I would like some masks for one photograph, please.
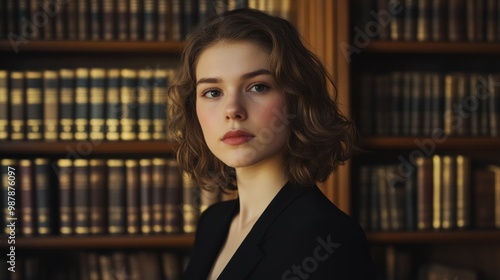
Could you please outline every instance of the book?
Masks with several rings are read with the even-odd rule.
[[[194,181],[187,173],[183,173],[182,177],[183,191],[183,201],[182,205],[183,213],[183,231],[186,233],[195,233],[199,214],[199,208],[197,207],[199,204],[199,190]]]
[[[13,201],[17,202],[19,200],[20,188],[19,182],[14,179],[18,177],[19,171],[19,161],[15,159],[1,159],[0,163],[1,171],[1,183],[2,201],[0,202],[0,206],[2,221],[6,226],[12,221],[11,218],[20,218],[19,213],[9,209],[9,201]],[[4,227],[1,231],[7,235],[10,235],[11,229],[8,227]],[[19,229],[18,223],[16,223],[15,232]],[[7,198],[12,196],[12,199]]]
[[[471,222],[471,178],[470,172],[471,166],[470,159],[462,155],[456,155],[456,168],[457,176],[456,180],[457,186],[457,197],[456,201],[457,205],[456,213],[457,221],[457,227],[461,229],[470,227],[472,223]]]
[[[496,165],[492,165],[487,168],[495,174],[494,189],[494,196],[495,204],[494,211],[495,221],[494,223],[496,228],[500,228],[500,166]]]
[[[474,170],[473,177],[473,209],[474,217],[473,215],[474,224],[476,228],[490,229],[495,227],[495,179],[496,175],[494,171],[482,168],[480,169]]]
[[[43,70],[43,129],[44,137],[43,137],[45,141],[58,141],[59,112],[59,104],[58,81],[58,75],[57,71],[47,70]]]
[[[9,99],[11,103],[10,114],[10,125],[9,129],[10,133],[10,140],[24,140],[26,131],[25,112],[25,104],[24,77],[25,76],[24,72],[16,71],[11,71],[10,74],[10,92]]]
[[[32,161],[28,159],[23,159],[19,161],[19,179],[20,185],[18,191],[20,194],[20,207],[18,206],[20,213],[21,231],[24,236],[30,236],[35,234],[36,225],[35,224],[35,219],[36,215],[35,211],[34,192],[34,173]]]
[[[155,17],[157,12],[155,7],[156,1],[152,0],[144,0],[143,3],[143,23],[144,29],[143,27],[144,40],[147,41],[151,41],[156,39],[155,24]],[[161,6],[166,6],[166,3],[162,3]],[[161,2],[165,2],[163,1],[158,1]],[[160,5],[160,3],[157,4]]]
[[[120,139],[120,120],[121,116],[120,114],[121,110],[120,95],[120,69],[107,69],[107,79],[106,102],[106,109],[105,107],[106,115],[106,124],[105,128],[106,134],[106,140],[111,140],[111,141]]]
[[[65,11],[67,14],[67,39],[70,40],[77,40],[78,38],[78,24],[79,24],[77,15],[78,13],[78,1],[68,1],[65,6],[66,6],[66,10]],[[37,0],[33,0],[34,2],[38,2]]]
[[[415,41],[417,37],[417,15],[418,9],[417,0],[404,0],[404,12],[403,10],[404,16],[404,29],[403,36],[404,40],[409,41]]]
[[[498,73],[488,75],[488,85],[489,99],[488,103],[489,125],[489,132],[490,136],[494,137],[498,137],[500,134],[500,119],[499,121],[500,115],[500,87],[496,84],[500,82],[500,74]]]
[[[141,233],[148,234],[152,232],[152,176],[152,159],[142,159],[139,161],[140,171],[140,206],[141,220],[140,218],[141,226]]]
[[[418,278],[420,280],[432,280],[451,279],[470,280],[474,280],[478,279],[477,273],[475,271],[468,269],[439,264],[429,264],[431,265],[424,266],[419,269],[419,273]]]
[[[418,7],[417,24],[417,36],[416,36],[418,41],[429,41],[431,37],[431,0],[416,0],[418,1],[417,5]]]
[[[129,24],[130,23],[129,18],[129,1],[117,1],[117,30],[118,40],[126,40],[130,39],[129,34],[130,27]]]
[[[114,40],[117,38],[116,33],[116,28],[117,14],[116,16],[118,2],[114,0],[104,0],[102,4],[102,21],[103,39],[107,41]]]
[[[59,230],[60,234],[65,235],[69,235],[73,233],[74,226],[73,203],[73,164],[72,160],[68,159],[57,159],[58,172],[57,174],[59,182],[58,187],[59,185]]]
[[[452,156],[442,156],[442,190],[441,213],[442,219],[441,228],[447,230],[456,228],[457,222],[457,186],[456,181],[457,177],[456,170],[457,163],[456,162],[456,158]]]
[[[153,233],[162,233],[164,229],[164,218],[165,190],[165,186],[166,160],[161,158],[152,158],[152,192],[151,196],[152,216],[152,229]]]
[[[142,12],[142,7],[141,2],[143,1],[137,0],[129,0],[129,19],[128,17],[129,25],[129,39],[135,41],[141,39],[142,39],[143,31],[141,30],[142,16],[141,18]]]
[[[38,71],[26,71],[26,119],[27,131],[26,136],[27,140],[41,140],[43,135],[42,124],[43,115],[42,94],[42,73]]]
[[[88,125],[89,115],[89,70],[86,68],[77,68],[75,71],[76,75],[75,92],[74,106],[75,110],[74,117],[75,131],[73,136],[75,140],[87,140],[89,135],[89,129]]]
[[[121,86],[120,91],[121,113],[120,124],[121,128],[120,137],[121,140],[137,140],[137,94],[136,90],[137,82],[137,74],[135,70],[129,69],[121,69],[120,74],[120,80]]]
[[[137,91],[138,109],[138,118],[137,122],[138,126],[138,140],[150,140],[153,138],[152,115],[153,103],[152,98],[153,90],[153,71],[149,70],[139,70],[138,76],[139,80],[139,86]]]
[[[156,14],[156,29],[157,27],[156,33],[158,41],[165,41],[171,39],[171,26],[170,22],[171,18],[171,6],[169,0],[165,0],[163,1],[158,1],[155,14]],[[200,5],[205,0],[200,0]]]
[[[124,160],[120,159],[110,159],[106,161],[108,173],[107,172],[108,192],[108,199],[107,203],[108,211],[108,232],[111,234],[122,234],[126,232],[126,187],[124,167]]]
[[[430,180],[421,184],[426,184],[424,192],[432,192],[432,211],[431,209],[432,217],[432,229],[442,229],[443,225],[443,187],[443,160],[442,156],[438,155],[434,155],[432,158],[432,163],[429,162],[429,165],[432,165],[432,169],[428,168],[431,175],[432,185]]]
[[[107,232],[107,217],[106,213],[107,209],[107,184],[106,179],[107,175],[106,170],[106,161],[102,159],[91,159],[89,162],[89,172],[90,176],[89,181],[89,206],[90,218],[89,225],[91,234],[103,234]]]
[[[106,0],[102,1],[100,0],[90,0],[90,16],[89,20],[90,24],[90,39],[94,40],[98,40],[102,39],[102,33],[103,19],[102,15],[103,7],[101,6],[102,2],[106,2],[110,0]]]
[[[183,20],[183,5],[181,0],[170,0],[171,5],[170,7],[171,13],[170,15],[171,19],[170,23],[171,37],[170,39],[174,41],[179,41],[183,39],[184,39],[184,32],[182,24]]]
[[[78,1],[77,13],[78,25],[78,39],[81,40],[85,40],[90,39],[90,19],[89,14],[90,14],[88,5],[88,1]]]
[[[101,68],[91,68],[90,71],[90,95],[89,100],[90,106],[89,111],[90,109],[89,115],[90,133],[89,138],[92,140],[105,140],[105,124],[106,120],[105,116],[106,110],[105,112],[106,102],[105,104],[106,90],[105,86],[106,78],[106,70]]]
[[[75,226],[74,227],[74,233],[80,235],[89,233],[90,224],[89,189],[89,161],[86,159],[75,159],[73,162],[73,204],[73,210]]]
[[[126,196],[127,200],[126,204],[127,212],[127,233],[132,234],[136,234],[140,232],[140,199],[139,162],[133,159],[129,159],[125,161],[126,171]]]
[[[465,31],[464,25],[465,19],[465,0],[449,0],[448,5],[448,40],[452,42],[462,41],[464,39]]]
[[[165,227],[164,231],[167,233],[178,233],[182,232],[183,228],[182,213],[182,209],[178,206],[182,205],[183,200],[182,187],[182,175],[179,169],[177,161],[173,159],[168,159],[166,163],[166,181],[164,215],[165,220],[164,223]]]
[[[380,230],[385,231],[389,231],[391,228],[390,212],[389,199],[389,188],[386,179],[386,166],[377,166],[377,181],[376,186],[378,189],[378,195],[379,201],[378,205],[380,210]]]
[[[8,78],[8,72],[4,70],[0,70],[0,141],[8,140],[9,136],[9,99]]]
[[[434,186],[433,185],[433,158],[416,157],[417,175],[417,229],[422,230],[427,230],[440,227],[440,219],[437,218],[437,214],[432,210],[437,208],[434,204],[436,199],[433,195]]]
[[[161,255],[161,266],[163,275],[163,279],[168,280],[176,280],[181,278],[181,265],[179,259],[179,258],[175,253],[171,252],[162,252]]]
[[[152,107],[152,121],[153,125],[152,138],[155,140],[165,140],[167,137],[167,123],[166,108],[167,104],[166,95],[166,89],[168,86],[168,76],[170,72],[162,69],[156,69],[154,73],[154,79],[152,83],[153,88]]]
[[[74,81],[75,75],[74,70],[70,69],[60,69],[59,72],[60,81],[59,90],[59,132],[59,136],[60,140],[73,140],[74,138],[75,127],[74,126],[74,112],[75,100]]]
[[[34,158],[34,177],[35,199],[36,219],[35,223],[37,228],[36,233],[40,235],[49,235],[54,233],[54,223],[53,218],[55,211],[56,201],[52,198],[55,191],[51,170],[49,159],[45,158]]]

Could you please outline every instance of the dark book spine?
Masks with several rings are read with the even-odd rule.
[[[180,205],[182,205],[182,175],[180,171],[176,160],[170,158],[167,162],[167,170],[165,174],[166,178],[165,199],[165,223],[165,233],[178,233],[182,232],[182,213]]]
[[[25,21],[29,20],[29,0],[17,0],[17,17],[14,19],[17,21],[17,25],[19,29],[19,33],[23,31],[23,26],[24,26],[28,23]],[[32,39],[34,35],[34,31],[33,33],[29,33],[28,39]],[[12,14],[10,15],[14,15],[16,14]]]
[[[149,159],[143,159],[139,161],[140,169],[140,198],[141,228],[141,232],[147,234],[152,232],[152,177],[152,161]]]
[[[432,229],[433,225],[433,166],[432,159],[428,158],[416,158],[417,168],[417,228],[420,230],[427,230]]]
[[[130,30],[129,32],[130,40],[134,41],[139,40],[143,38],[142,25],[142,9],[141,0],[129,0],[130,9],[129,12],[129,24]]]
[[[391,92],[390,77],[386,74],[383,74],[375,76],[376,107],[376,112],[375,116],[376,124],[375,131],[377,135],[387,135],[390,131],[390,98]]]
[[[204,23],[206,20],[208,16],[208,10],[210,3],[209,5],[210,0],[198,0],[198,22],[200,23]]]
[[[77,16],[78,22],[78,39],[81,40],[87,40],[91,37],[89,35],[90,27],[89,8],[89,4],[88,0],[79,0],[78,5],[78,12]]]
[[[193,0],[184,0],[183,3],[183,15],[184,37],[188,35],[192,30],[198,21],[197,17],[198,13],[197,8],[197,1]]]
[[[411,102],[412,84],[411,73],[405,72],[403,75],[402,98],[402,108],[401,110],[402,114],[401,118],[402,122],[402,135],[406,136],[410,135],[411,123]]]
[[[156,158],[152,160],[152,225],[152,229],[154,233],[162,233],[164,228],[164,208],[165,188],[166,182],[165,178],[166,166],[166,160],[164,159]]]
[[[19,178],[20,173],[19,162],[14,159],[3,159],[0,161],[1,173],[1,181],[2,201],[0,201],[0,209],[2,212],[2,224],[8,225],[12,222],[20,218],[19,213],[22,213],[18,211],[13,211],[9,206],[14,206],[14,210],[15,210],[15,205],[19,203],[20,192],[21,192],[19,181],[16,181],[16,178]],[[2,230],[6,235],[10,235],[11,230],[9,227],[5,226]],[[14,229],[17,231],[20,228],[16,222],[16,225]]]
[[[28,2],[28,8],[29,12],[27,17],[25,18],[30,21],[35,18],[36,18],[37,14],[39,14],[40,13],[38,4],[37,2],[39,1],[35,0],[27,0]],[[42,36],[42,29],[37,27],[33,29],[31,35],[31,39],[39,40]],[[0,11],[1,13],[1,8]]]
[[[450,135],[455,135],[456,131],[454,131],[453,120],[453,102],[455,102],[457,94],[457,78],[456,74],[447,74],[445,77],[445,89],[444,112],[444,130],[445,134]]]
[[[129,69],[122,69],[120,75],[121,79],[120,98],[121,103],[122,107],[122,116],[120,120],[121,131],[120,138],[122,140],[137,140],[137,93],[136,89],[137,83],[137,74],[135,70]]]
[[[490,135],[493,137],[498,137],[500,129],[500,111],[499,113],[500,107],[500,88],[496,86],[497,81],[500,81],[500,74],[495,74],[489,75],[488,80],[488,86],[490,97],[490,101],[488,102],[489,106],[489,113]]]
[[[467,91],[469,87],[468,83],[469,81],[468,76],[464,73],[457,73],[456,88],[456,97],[452,104],[463,104],[464,100],[466,100],[468,92]],[[468,118],[458,117],[454,123],[453,129],[456,133],[456,135],[461,136],[470,135],[470,123]]]
[[[89,233],[89,165],[89,161],[86,159],[77,159],[73,161],[74,169],[74,175],[73,179],[74,189],[73,195],[74,207],[74,215],[75,227],[74,232],[80,235]]]
[[[486,6],[486,4],[484,0],[477,0],[475,1],[469,1],[475,3],[475,9],[474,7],[475,15],[475,40],[478,41],[485,41],[487,37],[487,21],[490,12]],[[494,12],[495,8],[496,7],[491,7]]]
[[[69,21],[68,14],[67,5],[61,5],[60,4],[58,13],[56,13],[54,17],[55,23],[55,39],[60,40],[64,40],[68,38],[67,33],[68,35],[68,19]]]
[[[117,0],[104,0],[102,4],[103,10],[103,17],[102,21],[103,27],[103,39],[106,40],[114,40],[117,38],[116,35],[116,27],[117,17],[116,13],[117,9]]]
[[[179,260],[179,256],[172,252],[162,252],[161,257],[162,265],[161,265],[163,273],[164,279],[170,280],[179,279],[181,278],[182,267],[180,262]]]
[[[26,125],[25,116],[25,101],[24,80],[25,72],[10,72],[10,84],[11,82],[10,97],[11,106],[10,115],[10,126],[11,140],[24,140],[25,138]]]
[[[138,98],[138,140],[152,140],[152,94],[153,72],[149,70],[139,70],[139,79]]]
[[[59,120],[59,136],[60,140],[73,140],[75,128],[74,125],[74,112],[75,98],[74,81],[75,77],[74,74],[74,70],[68,69],[62,69],[59,71],[60,79],[60,88],[59,113],[60,111]]]
[[[432,73],[423,73],[422,80],[422,94],[423,102],[422,113],[423,117],[422,134],[424,136],[430,136],[433,129],[438,127],[432,127],[432,119],[433,113],[432,104],[433,100],[432,93],[433,88],[432,87]]]
[[[405,0],[404,3],[404,39],[407,41],[415,41],[417,33],[417,15],[418,9],[417,0]]]
[[[360,101],[361,102],[360,107],[360,132],[364,135],[370,136],[374,134],[374,107],[372,103],[374,98],[373,83],[373,75],[369,74],[362,74],[361,78],[361,82],[359,91]]]
[[[78,26],[78,1],[74,0],[73,1],[69,1],[68,0],[66,4],[63,5],[67,6],[66,10],[67,14],[67,39],[72,40],[77,40],[78,38],[78,31],[79,33]],[[82,1],[84,0],[79,0]]]
[[[468,228],[471,226],[471,190],[470,159],[467,157],[460,155],[459,154],[456,158],[457,165],[456,166],[457,177],[456,181],[457,185],[457,197],[456,201],[457,205],[456,210],[456,219],[457,227],[461,229]]]
[[[44,158],[38,158],[34,160],[35,192],[35,208],[37,213],[36,217],[37,231],[38,235],[48,235],[53,233],[53,223],[54,205],[56,205],[56,201],[52,200],[54,193],[50,164],[48,159]]]
[[[396,136],[401,134],[401,118],[402,100],[401,96],[402,90],[402,73],[398,71],[391,74],[391,91],[390,106],[391,106],[390,110],[391,114],[391,127],[390,134]]]
[[[442,229],[455,229],[457,224],[456,222],[457,206],[457,186],[456,181],[457,177],[456,170],[456,158],[453,156],[443,156],[442,161],[443,161],[442,166],[442,208]]]
[[[422,99],[423,99],[421,74],[418,72],[414,72],[410,75],[412,76],[411,105],[411,117],[410,134],[414,136],[420,135],[422,132],[422,126],[421,128],[423,118],[422,114],[423,104]]]
[[[432,129],[440,128],[444,128],[444,117],[443,119],[444,111],[444,83],[442,75],[438,73],[432,73],[432,104],[431,103],[432,109],[432,115],[431,119],[432,125],[431,124]]]
[[[362,165],[359,170],[359,192],[358,199],[359,197],[358,212],[358,221],[361,227],[366,231],[370,231],[370,221],[369,217],[370,209],[370,166],[366,165]]]
[[[109,69],[107,72],[107,81],[106,104],[106,139],[114,141],[119,140],[120,136],[120,118],[121,114],[120,91],[120,70],[116,69]]]
[[[420,41],[429,41],[431,36],[431,0],[418,0],[418,9],[417,32],[417,40]]]
[[[447,21],[448,23],[447,17],[448,13],[447,4],[447,0],[433,0],[431,6],[432,4],[431,21],[431,37],[433,41],[443,41],[447,39],[447,34],[446,36],[447,28]]]
[[[183,38],[184,40],[183,33],[184,35],[182,26],[183,20],[183,5],[181,0],[170,0],[171,2],[171,22],[170,22],[172,38],[171,39],[175,41],[181,41]]]
[[[75,101],[75,131],[74,138],[77,140],[84,140],[88,139],[89,133],[89,126],[88,122],[89,118],[89,70],[85,68],[77,68],[76,71],[76,78]]]
[[[59,169],[58,171],[59,185],[59,218],[60,222],[59,226],[59,230],[62,235],[69,235],[73,233],[73,199],[73,162],[68,159],[61,159],[57,161]]]
[[[486,41],[490,42],[494,42],[500,40],[500,38],[498,35],[499,31],[500,32],[499,28],[500,20],[500,2],[496,0],[487,0],[486,9],[486,20],[485,18],[486,26]]]
[[[155,6],[155,0],[144,0],[143,3],[143,23],[144,29],[143,27],[144,40],[149,41],[155,40],[156,39],[155,34],[156,34],[155,29],[155,17],[156,13]]]
[[[370,191],[370,229],[373,231],[377,231],[381,229],[380,212],[379,198],[378,177],[378,171],[376,166],[372,166],[370,174],[370,182],[371,186]]]
[[[34,186],[33,165],[31,160],[20,160],[19,163],[20,185],[19,192],[20,190],[20,209],[21,232],[25,236],[34,235],[36,226],[35,223],[34,191],[33,186]]]
[[[58,104],[59,104],[58,97],[59,97],[58,90],[58,75],[56,71],[45,70],[43,73],[44,92],[43,93],[43,125],[44,141],[57,141],[58,137],[59,111]]]
[[[6,3],[6,15],[10,15],[11,16],[6,16],[6,26],[7,36],[10,32],[18,34],[19,32],[18,25],[18,21],[16,21],[17,17],[15,16],[17,11],[16,7],[17,1],[15,0],[7,0]]]
[[[185,233],[195,233],[199,214],[199,210],[197,206],[199,205],[199,189],[196,185],[193,179],[186,173],[182,175],[183,189],[183,229]]]
[[[474,224],[476,228],[495,228],[495,172],[490,170],[484,169],[479,169],[474,171],[473,182],[473,193],[474,205],[473,209],[474,217]]]
[[[43,128],[42,124],[43,116],[42,91],[42,72],[37,72],[28,71],[26,74],[26,100],[27,106],[26,110],[27,126],[27,140],[41,140],[43,133]]]
[[[127,40],[130,38],[129,35],[129,0],[125,0],[127,1],[117,1],[117,21],[118,39],[121,40]]]
[[[102,39],[102,1],[100,0],[90,0],[90,27],[91,39],[94,40],[98,40]]]
[[[165,107],[166,103],[165,96],[167,84],[167,70],[155,70],[154,77],[153,88],[152,109],[153,131],[152,139],[157,140],[165,140],[167,135],[167,118],[165,112]]]
[[[488,79],[485,74],[479,75],[479,83],[478,87],[480,100],[479,103],[479,132],[481,136],[490,136],[489,125],[489,103],[492,101],[490,97],[494,93],[490,91],[490,87],[488,84]]]
[[[478,100],[477,103],[478,103],[471,112],[470,119],[470,132],[471,136],[477,136],[479,135],[479,131],[480,125],[479,126],[480,118],[480,111],[479,113],[480,108],[479,93],[480,95],[481,86],[480,79],[481,79],[480,75],[476,73],[472,73],[471,75],[470,73],[470,96],[476,100]]]
[[[414,174],[406,178],[405,183],[405,201],[404,199],[406,217],[405,222],[405,226],[406,230],[412,231],[416,229],[417,225],[417,195],[415,178],[416,178],[415,174]]]
[[[140,192],[139,169],[139,165],[137,160],[130,159],[125,161],[126,168],[126,172],[127,204],[126,203],[127,211],[127,233],[131,234],[135,234],[140,233],[140,200]]]
[[[90,112],[89,116],[90,132],[90,139],[95,140],[104,140],[105,136],[105,89],[106,73],[104,69],[94,68],[90,70]]]
[[[449,18],[448,19],[448,40],[454,42],[461,41],[464,39],[465,31],[464,25],[465,19],[465,5],[464,0],[449,0],[448,7]]]
[[[6,19],[5,15],[6,11],[6,2],[8,1],[0,1],[0,17],[1,15],[0,22],[0,39],[3,39],[7,37],[6,34],[7,34],[6,29]]]
[[[170,22],[171,18],[171,6],[169,0],[165,0],[161,1],[157,1],[157,8],[156,13],[157,19],[156,23],[157,31],[157,41],[164,41],[171,40],[171,26]]]
[[[8,79],[8,75],[7,71],[0,70],[0,141],[8,140],[9,136],[9,102]]]
[[[124,160],[113,159],[115,160],[107,160],[108,174],[108,232],[111,234],[122,234],[126,232],[126,211],[125,207],[126,199],[125,195],[126,189],[124,167]]]
[[[90,169],[90,186],[89,184],[90,194],[89,208],[90,214],[90,234],[102,234],[106,233],[107,228],[106,211],[107,210],[106,203],[107,199],[106,180],[106,164],[105,160],[97,159],[93,159],[89,161]]]
[[[46,40],[53,40],[55,36],[54,34],[55,30],[55,19],[52,13],[46,18],[45,24],[43,27],[43,39]],[[41,6],[44,11],[52,11],[53,7],[54,7],[52,1],[42,1],[44,2],[40,3]]]
[[[380,219],[380,229],[383,231],[389,231],[391,222],[390,218],[389,195],[389,189],[386,178],[387,174],[387,170],[386,166],[377,166],[377,183],[376,188],[378,188],[379,207]]]

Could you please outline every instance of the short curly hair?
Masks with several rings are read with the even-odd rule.
[[[278,85],[284,91],[288,114],[295,117],[289,121],[290,135],[285,148],[285,171],[290,181],[303,185],[310,185],[325,181],[338,165],[343,163],[351,157],[355,144],[355,129],[351,121],[341,113],[336,102],[336,93],[330,93],[328,87],[329,82],[337,89],[325,68],[317,57],[305,47],[296,28],[286,20],[254,9],[237,9],[222,14],[195,28],[188,37],[182,55],[180,68],[176,73],[168,89],[168,102],[167,111],[171,138],[178,142],[177,159],[181,168],[195,179],[198,184],[207,189],[236,189],[234,170],[215,157],[206,144],[196,113],[196,66],[200,55],[204,50],[220,41],[255,43],[269,51],[271,72]]]

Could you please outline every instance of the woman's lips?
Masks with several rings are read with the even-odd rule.
[[[229,145],[240,145],[248,142],[255,137],[251,134],[245,131],[241,130],[231,130],[226,133],[222,138],[222,142],[223,142]]]

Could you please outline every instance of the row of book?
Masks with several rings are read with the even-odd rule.
[[[464,156],[446,156],[436,155],[432,157],[420,157],[397,164],[379,165],[360,165],[359,199],[357,208],[359,224],[367,231],[442,230],[473,228],[495,228],[500,229],[500,173],[500,166],[494,165],[482,168],[471,169],[471,162],[469,158]],[[410,164],[414,161],[415,165]]]
[[[421,263],[417,254],[411,252],[407,249],[396,248],[392,246],[388,246],[382,247],[373,245],[372,250],[373,259],[375,264],[377,279],[384,280],[441,280],[448,279],[475,280],[479,279],[479,272],[468,267],[451,263],[433,262],[426,260]]]
[[[117,159],[60,159],[37,158],[33,159],[5,159],[1,160],[3,192],[0,196],[4,222],[8,225],[12,218],[17,218],[16,233],[23,236],[48,235],[160,234],[169,233],[195,233],[199,213],[212,204],[222,199],[234,198],[234,194],[225,194],[223,198],[216,192],[201,191],[190,177],[182,174],[179,170],[176,160],[165,158]],[[11,204],[9,196],[14,197],[15,205]],[[11,229],[4,227],[5,234],[9,234]]]
[[[84,251],[77,253],[64,253],[56,255],[53,251],[49,256],[46,251],[42,254],[34,254],[24,255],[16,260],[15,273],[6,269],[10,266],[4,256],[0,257],[0,279],[5,280],[91,280],[99,279],[106,280],[120,279],[121,280],[129,279],[152,280],[180,280],[182,272],[187,261],[184,253],[168,251],[135,250],[137,251],[116,251],[112,252],[102,251]]]
[[[133,40],[158,41],[181,40],[199,23],[203,22],[209,17],[218,15],[227,10],[248,7],[265,10],[289,19],[292,0],[148,0],[125,0],[121,1],[107,0],[38,1],[32,0],[8,0],[0,2],[0,39],[6,38],[12,41],[20,41],[32,39],[53,40]]]
[[[358,90],[359,98],[359,112],[358,116],[360,132],[368,136],[429,136],[437,129],[451,136],[478,136],[495,137],[499,135],[500,129],[500,73],[485,73],[487,74],[458,72],[448,73],[394,71],[389,73],[375,74],[364,74],[361,78],[361,82]]]
[[[461,41],[476,42],[500,42],[500,3],[496,0],[406,0],[402,1],[392,0],[385,0],[369,1],[357,0],[354,7],[356,16],[354,22],[354,44],[358,39],[361,44],[366,37],[375,38],[385,41],[448,41],[457,42]]]
[[[173,74],[174,69],[126,69],[78,68],[37,71],[12,71],[0,70],[0,141],[11,140],[55,141],[60,140],[161,140],[167,140],[166,89]]]

